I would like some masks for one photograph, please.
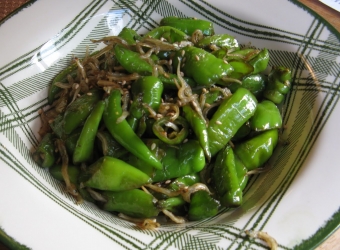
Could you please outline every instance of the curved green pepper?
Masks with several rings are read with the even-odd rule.
[[[172,122],[170,117],[166,116],[155,121],[153,125],[152,129],[155,135],[162,141],[170,145],[174,145],[182,143],[187,137],[189,132],[189,126],[188,122],[184,118],[180,116],[176,118],[177,119],[173,121]],[[167,126],[168,123],[171,123],[176,125],[177,126],[181,127],[179,131],[174,130],[168,133],[167,127],[164,130],[163,126]]]
[[[78,183],[78,178],[80,174],[80,171],[79,167],[72,165],[68,165],[67,170],[70,182],[74,184]],[[64,179],[62,173],[62,166],[60,165],[53,165],[49,170],[49,171],[54,178],[60,181],[64,181]]]
[[[89,187],[95,188],[100,190],[117,191],[123,191],[138,188],[148,183],[151,181],[150,177],[141,171],[125,162],[116,158],[104,156],[88,167],[84,173],[80,177],[84,186]]]
[[[188,218],[190,221],[194,221],[201,220],[214,216],[218,213],[220,205],[219,201],[216,200],[212,197],[211,197],[209,193],[203,190],[201,190],[192,194],[191,201],[189,207],[188,214]]]
[[[192,109],[190,105],[186,105],[184,106],[183,107],[183,111],[186,119],[189,123],[201,146],[208,160],[209,161],[210,161],[211,155],[209,148],[209,141],[206,121],[201,118],[194,109]]]
[[[205,86],[210,86],[214,84],[218,81],[224,76],[228,76],[233,70],[232,66],[221,59],[216,57],[210,53],[200,48],[192,47],[185,47],[180,50],[176,51],[175,57],[173,61],[174,66],[176,69],[179,62],[178,58],[182,58],[181,63],[181,69],[186,77],[192,78],[198,85]]]
[[[173,181],[171,183],[169,186],[170,189],[176,191],[180,190],[180,186],[191,186],[196,183],[198,183],[202,180],[201,179],[198,173],[194,173],[186,175],[177,178]]]
[[[234,153],[230,145],[227,145],[224,149],[219,152],[216,158],[212,172],[212,183],[214,184],[217,195],[220,197],[220,201],[223,206],[237,206],[241,204],[243,195],[241,190],[238,176],[235,161]]]
[[[76,163],[85,162],[92,158],[95,140],[98,128],[104,111],[105,105],[105,101],[99,101],[93,109],[85,122],[84,126],[78,139],[76,145],[73,155],[73,161],[76,165]]]
[[[168,26],[162,26],[155,28],[145,34],[144,37],[148,38],[149,37],[157,39],[165,38],[169,43],[180,42],[188,39],[189,38],[187,34],[180,30],[176,28]]]
[[[122,115],[121,98],[121,91],[116,89],[112,91],[108,98],[105,100],[106,106],[103,114],[104,122],[107,128],[115,140],[119,143],[130,152],[147,163],[149,165],[153,167],[158,169],[162,169],[162,164],[158,160],[152,153],[144,143],[135,133],[126,120],[121,121],[117,123],[117,119]]]
[[[239,45],[237,40],[232,36],[228,34],[214,34],[216,35],[208,36],[200,40],[199,41],[196,45],[198,47],[206,49],[210,47],[211,45],[215,45],[221,48],[228,49],[236,50],[239,49]]]
[[[224,100],[213,115],[209,122],[208,131],[209,145],[210,151],[212,156],[216,154],[220,149],[224,148],[231,138],[235,135],[238,130],[254,113],[256,109],[257,104],[257,100],[249,90],[243,88],[239,88],[235,93],[228,98]]]
[[[232,83],[228,85],[228,87],[232,93],[233,93],[240,87],[248,89],[255,97],[259,99],[261,96],[265,87],[265,79],[263,75],[259,74],[252,74],[254,75],[249,75],[244,77],[242,80],[242,84],[236,83]]]
[[[153,66],[147,62],[147,61],[140,57],[140,54],[129,49],[119,44],[115,45],[114,50],[116,58],[119,63],[124,69],[130,73],[136,73],[142,75],[151,75],[153,70]]]
[[[139,159],[132,155],[129,157],[128,163],[144,172],[152,178],[152,182],[166,181],[167,180],[183,176],[201,171],[205,165],[205,160],[204,153],[198,142],[194,140],[189,140],[185,143],[173,146],[170,146],[157,139],[146,139],[146,144],[152,151],[156,155],[163,165],[163,169],[159,170],[153,169],[149,166],[143,161]]]
[[[175,197],[171,197],[163,200],[159,200],[156,205],[159,210],[161,210],[165,209],[172,212],[177,214],[181,214],[184,213],[184,207],[186,204],[186,203],[182,197],[183,196],[177,196]]]
[[[130,216],[137,218],[148,218],[153,217],[158,215],[159,211],[155,205],[153,196],[143,191],[138,189],[125,191],[119,192],[115,192],[105,191],[101,194],[108,200],[102,206],[103,210],[114,212],[119,212],[124,214]]]
[[[272,129],[277,128],[281,128],[282,124],[282,119],[281,114],[277,106],[271,101],[267,100],[263,100],[262,102],[258,103],[257,108],[254,114],[250,119],[250,128],[256,131],[260,131]]]
[[[269,61],[269,52],[266,48],[262,50],[255,56],[255,57],[248,61],[250,65],[251,65],[254,67],[254,71],[251,73],[255,74],[259,73],[263,71],[267,68]]]
[[[190,36],[197,30],[201,30],[204,35],[209,36],[213,35],[214,31],[213,24],[209,21],[192,18],[181,18],[174,16],[164,17],[160,22],[160,26],[170,26],[180,30]]]
[[[273,67],[271,71],[268,76],[268,81],[265,88],[263,95],[266,99],[270,100],[276,104],[280,104],[283,100],[285,95],[289,92],[291,84],[291,71],[287,68],[283,66],[278,66],[280,67]]]
[[[63,125],[65,134],[69,134],[86,120],[89,115],[96,104],[101,98],[103,93],[99,90],[97,89],[93,89],[88,92],[88,93],[83,95],[78,98],[68,106],[64,114],[63,119]]]
[[[120,31],[121,32],[117,35],[122,38],[130,45],[134,45],[136,44],[136,40],[140,40],[141,38],[139,34],[134,30],[130,28],[125,27]]]
[[[47,133],[42,139],[39,144],[34,153],[33,154],[33,158],[34,160],[40,167],[47,168],[51,167],[55,162],[56,159],[55,154],[54,137],[51,133]]]
[[[103,156],[110,156],[116,158],[120,158],[125,155],[128,154],[128,151],[116,141],[108,131],[98,131],[97,133],[97,137],[99,141],[98,146],[101,149]]]
[[[240,159],[248,170],[252,170],[257,168],[263,165],[271,156],[277,144],[278,138],[278,129],[273,129],[271,130],[267,130],[252,138],[239,144],[236,144],[234,150],[235,155]]]

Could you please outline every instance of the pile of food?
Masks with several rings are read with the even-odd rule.
[[[104,48],[91,54],[86,52],[83,59],[74,58],[72,64],[58,75],[51,84],[48,94],[49,107],[40,113],[42,124],[39,133],[43,137],[32,156],[39,166],[49,169],[52,176],[65,183],[66,190],[80,202],[84,200],[97,204],[101,209],[119,214],[123,218],[139,223],[144,228],[158,227],[155,217],[162,215],[177,223],[204,219],[216,215],[222,207],[234,207],[242,204],[243,191],[251,174],[259,173],[272,154],[278,142],[282,119],[278,106],[290,89],[291,73],[289,69],[279,65],[268,70],[269,50],[241,46],[233,36],[226,34],[215,34],[213,26],[209,21],[192,18],[165,17],[160,21],[160,26],[143,35],[126,27],[116,36],[107,37],[92,42],[106,44]]]

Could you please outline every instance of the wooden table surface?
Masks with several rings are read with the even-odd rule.
[[[321,16],[333,26],[337,30],[340,32],[340,13],[317,0],[299,0],[299,1],[313,10]],[[25,3],[29,0],[13,0],[9,1],[5,0],[0,0],[0,21],[4,18],[14,10],[19,7]],[[340,250],[340,227],[336,232],[331,235],[326,241],[314,250]],[[0,245],[0,250],[5,248]]]

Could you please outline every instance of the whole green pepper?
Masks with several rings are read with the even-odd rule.
[[[131,89],[133,97],[133,101],[131,104],[129,112],[130,113],[127,119],[130,125],[135,123],[145,114],[149,113],[143,105],[146,104],[154,110],[158,110],[160,105],[163,91],[163,84],[157,77],[153,76],[145,76],[138,79],[132,83]]]
[[[224,149],[219,152],[216,158],[212,172],[212,183],[214,184],[216,192],[222,205],[225,206],[237,206],[241,204],[243,195],[241,190],[238,176],[236,167],[234,154],[233,150],[229,144]]]
[[[158,158],[161,162],[163,166],[163,169],[153,169],[149,166],[143,161],[132,155],[131,154],[128,163],[144,172],[151,177],[153,183],[154,182],[165,181],[170,179],[179,177],[198,172],[204,168],[205,164],[205,160],[204,153],[198,142],[194,140],[189,140],[185,143],[173,146],[165,144],[165,143],[157,139],[146,139],[146,144]]]
[[[134,30],[130,28],[125,27],[120,31],[121,32],[117,35],[122,38],[130,45],[134,45],[136,44],[136,40],[140,40],[141,38],[139,34]]]
[[[178,214],[182,214],[184,211],[184,207],[186,204],[186,203],[182,197],[183,196],[177,196],[175,197],[171,197],[163,200],[159,200],[156,205],[159,210],[161,210],[165,209],[174,213]]]
[[[250,65],[252,65],[254,69],[255,70],[251,73],[256,74],[262,72],[267,68],[269,61],[269,51],[265,48],[266,49],[262,49],[255,57],[248,61]]]
[[[138,188],[148,183],[151,181],[150,177],[141,171],[125,162],[116,158],[104,156],[88,167],[84,173],[83,172],[80,178],[84,186],[93,188],[101,190],[114,191],[123,191]]]
[[[220,105],[217,110],[213,115],[209,122],[208,130],[209,146],[212,157],[227,144],[231,138],[235,135],[238,130],[254,113],[256,109],[257,104],[257,100],[249,90],[243,88],[239,88],[234,94],[224,100]]]
[[[277,128],[281,128],[282,124],[282,119],[281,114],[277,106],[271,101],[267,100],[263,100],[262,102],[258,103],[257,108],[254,114],[250,119],[250,128],[256,131],[260,131],[272,129]]]
[[[124,69],[130,73],[136,73],[142,75],[151,75],[153,70],[153,66],[148,62],[142,58],[138,52],[135,52],[119,44],[115,45],[114,50],[116,58],[119,63]]]
[[[98,131],[97,133],[97,137],[99,141],[98,144],[98,146],[102,152],[103,156],[110,156],[116,158],[120,158],[123,156],[128,154],[128,151],[115,140],[109,132],[105,130],[106,131]]]
[[[144,37],[148,38],[149,37],[157,39],[165,38],[169,43],[180,42],[186,40],[188,40],[188,35],[182,31],[173,27],[167,26],[162,26],[155,28],[144,35]]]
[[[229,64],[233,67],[234,71],[229,74],[229,78],[233,78],[242,80],[244,77],[248,75],[254,71],[254,67],[250,64],[241,60],[234,60],[229,62]]]
[[[103,210],[114,212],[119,212],[124,214],[130,216],[137,218],[148,218],[153,217],[158,215],[159,211],[155,205],[153,198],[153,196],[143,191],[138,189],[123,191],[119,192],[105,191],[101,194],[108,200],[102,206]]]
[[[201,146],[204,151],[206,157],[207,157],[208,161],[210,161],[211,155],[209,148],[209,141],[206,121],[202,119],[200,115],[196,114],[198,113],[188,105],[184,105],[186,106],[183,106],[183,111],[186,119],[189,123]]]
[[[278,66],[280,67],[273,67],[271,71],[268,76],[268,81],[265,88],[263,95],[266,99],[270,100],[276,104],[280,104],[283,100],[285,95],[289,92],[291,84],[291,71],[287,68],[283,66]]]
[[[237,50],[239,49],[239,45],[237,40],[232,36],[228,34],[216,34],[214,35],[205,37],[199,41],[196,45],[196,46],[201,48],[208,49],[212,44],[221,48],[233,50]]]
[[[100,90],[96,89],[92,89],[88,93],[83,95],[78,98],[67,107],[63,118],[63,125],[65,134],[69,134],[75,129],[83,123],[87,118],[96,104],[101,98],[102,97],[102,93]]]
[[[228,87],[233,94],[234,92],[240,87],[248,89],[257,99],[261,98],[262,96],[263,91],[265,87],[265,78],[263,75],[259,74],[254,74],[246,76],[242,79],[242,84],[236,83],[232,83],[228,85]]]
[[[192,47],[185,47],[181,49],[176,52],[175,57],[173,61],[174,66],[176,69],[179,62],[178,58],[182,58],[181,61],[181,69],[186,77],[192,78],[196,82],[198,86],[204,86],[208,87],[214,84],[219,81],[222,77],[227,76],[233,71],[232,66],[221,59],[216,57],[210,53],[202,49],[191,46]]]
[[[194,221],[201,220],[214,216],[218,213],[220,205],[219,201],[216,200],[212,197],[211,197],[209,193],[203,190],[201,190],[192,194],[191,201],[189,207],[188,214],[188,218],[190,221]]]
[[[48,133],[44,135],[44,136],[33,154],[33,158],[35,161],[40,167],[47,168],[51,167],[54,164],[56,160],[55,153],[54,138],[53,134],[49,133]]]
[[[69,156],[73,156],[76,146],[78,140],[82,130],[82,127],[78,127],[80,128],[75,129],[72,133],[67,136],[66,136],[63,138],[66,149]]]
[[[248,170],[252,170],[257,168],[263,165],[271,156],[277,144],[278,138],[278,129],[274,129],[270,130],[267,130],[250,139],[239,144],[235,144],[234,152],[237,156],[243,163]]]
[[[91,159],[93,152],[95,140],[98,128],[104,111],[105,105],[105,101],[99,101],[93,109],[85,122],[85,123],[76,144],[75,150],[73,154],[73,161],[75,164],[78,163],[85,162]]]
[[[200,179],[201,179],[198,173],[193,173],[191,174],[185,175],[177,178],[169,184],[169,189],[176,191],[180,190],[180,187],[183,186],[192,186],[192,185],[201,181]]]
[[[116,89],[112,91],[108,98],[105,100],[106,106],[103,114],[104,122],[107,128],[115,140],[119,143],[130,152],[142,160],[149,165],[157,169],[162,169],[162,164],[158,160],[152,153],[144,143],[135,133],[126,120],[117,121],[122,114],[121,99],[121,91]]]
[[[75,184],[78,182],[78,178],[80,174],[80,170],[79,167],[72,165],[68,165],[67,172],[71,183]],[[62,173],[62,166],[58,164],[57,165],[53,165],[50,169],[49,167],[49,171],[54,178],[60,181],[64,181],[64,179]]]
[[[193,18],[181,18],[173,16],[163,18],[160,22],[160,26],[170,26],[180,30],[190,36],[197,30],[201,30],[203,34],[203,35],[210,36],[214,34],[214,30],[213,25],[212,23],[206,20],[202,20]]]

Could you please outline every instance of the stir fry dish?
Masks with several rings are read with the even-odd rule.
[[[143,228],[154,228],[160,225],[155,218],[160,215],[176,223],[201,220],[217,215],[222,208],[233,208],[242,204],[244,190],[251,174],[258,174],[264,169],[279,140],[279,132],[282,127],[282,115],[278,107],[290,90],[291,80],[291,70],[280,65],[269,68],[270,51],[239,44],[236,38],[228,34],[215,34],[213,24],[209,21],[192,18],[164,17],[159,26],[143,35],[126,27],[117,35],[91,41],[106,44],[103,48],[91,54],[87,51],[82,59],[74,58],[71,64],[56,76],[50,86],[47,97],[49,106],[40,111],[41,125],[39,132],[42,139],[31,154],[38,165],[47,169],[53,177],[65,183],[66,191],[80,203],[84,200],[95,203],[99,208],[116,214],[125,219],[135,222]]]

